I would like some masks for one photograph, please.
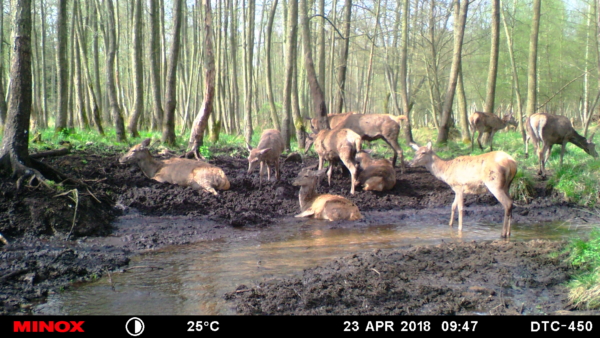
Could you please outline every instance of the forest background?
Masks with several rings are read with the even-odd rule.
[[[114,134],[118,142],[138,135],[138,130],[162,131],[164,142],[173,144],[175,138],[190,131],[205,99],[207,58],[207,26],[211,29],[214,63],[214,108],[207,128],[214,142],[221,131],[230,134],[244,134],[248,143],[255,128],[299,129],[304,118],[315,117],[306,69],[304,37],[299,30],[303,14],[308,19],[311,51],[317,76],[329,113],[352,111],[363,113],[410,114],[412,128],[439,128],[449,86],[457,30],[464,29],[459,69],[448,129],[461,131],[463,141],[469,138],[466,117],[472,110],[491,110],[500,115],[511,110],[525,117],[533,24],[536,14],[533,0],[469,0],[465,23],[461,28],[456,25],[460,1],[442,0],[307,0],[305,9],[302,2],[269,0],[234,0],[212,1],[211,24],[206,26],[206,10],[201,0],[132,0],[124,1],[102,0],[77,1],[63,0],[35,0],[32,4],[32,66],[33,88],[32,131],[50,128],[65,134],[77,129],[93,129]],[[536,65],[533,109],[572,117],[575,125],[586,128],[598,99],[600,74],[597,2],[590,0],[543,0],[540,7]],[[0,14],[0,124],[4,125],[6,117],[11,53],[11,0],[2,0]],[[498,57],[492,104],[489,106],[489,81],[495,44]],[[288,64],[292,64],[291,89],[286,89]],[[284,130],[288,143],[295,133]]]

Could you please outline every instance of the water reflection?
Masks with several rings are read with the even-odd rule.
[[[202,315],[235,314],[222,299],[223,294],[242,284],[251,287],[265,280],[300,274],[303,269],[323,264],[337,257],[380,249],[397,249],[413,245],[433,245],[446,241],[465,242],[500,239],[500,224],[466,223],[460,236],[455,228],[449,228],[445,222],[434,222],[429,224],[419,221],[344,229],[333,229],[320,221],[297,222],[291,219],[289,224],[253,231],[240,229],[240,235],[233,239],[208,241],[186,246],[172,247],[135,257],[130,264],[131,269],[125,273],[117,273],[108,278],[75,287],[66,292],[50,296],[48,303],[36,307],[37,314],[154,315]],[[589,230],[589,226],[577,226],[562,222],[522,226],[513,223],[511,240],[550,239],[563,239],[583,234]]]

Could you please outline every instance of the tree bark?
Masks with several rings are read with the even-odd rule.
[[[499,38],[500,4],[500,0],[492,0],[492,1],[491,44],[490,56],[486,92],[486,101],[484,111],[489,113],[494,114],[495,94],[498,65],[499,47]]]
[[[212,26],[212,13],[210,0],[203,0],[205,13],[204,18],[204,27],[205,37],[204,41],[205,51],[205,75],[204,98],[202,106],[194,121],[193,126],[188,145],[188,150],[193,152],[198,160],[200,158],[199,149],[203,144],[204,133],[206,129],[209,118],[213,111],[215,90],[215,64],[213,47]]]
[[[57,30],[57,38],[58,42],[57,51],[57,70],[58,74],[57,89],[57,102],[55,122],[55,131],[60,132],[67,128],[68,108],[68,74],[67,51],[68,36],[67,27],[68,14],[67,13],[67,0],[59,0],[58,5]]]
[[[3,83],[1,76],[3,73],[3,62],[0,62],[0,127],[2,130],[5,125],[7,116],[7,110],[8,108],[5,99],[5,93]],[[0,41],[4,41],[4,1],[0,1]],[[3,55],[3,43],[0,43],[0,55]]]
[[[133,83],[134,97],[133,110],[130,115],[128,128],[131,138],[139,137],[138,126],[138,122],[144,108],[143,85],[143,60],[142,37],[142,0],[136,0],[134,3],[134,12],[132,46],[133,50],[132,54],[133,74]]]
[[[291,146],[290,143],[291,138],[290,123],[292,113],[291,98],[293,85],[294,70],[294,66],[296,62],[297,46],[298,6],[298,1],[288,1],[287,29],[285,59],[285,67],[283,99],[283,110],[282,133],[286,149],[289,150]]]
[[[274,128],[281,131],[281,128],[273,95],[272,82],[272,70],[271,47],[272,30],[274,18],[276,11],[278,0],[274,0],[272,4],[270,12],[267,26],[266,39],[265,43],[266,45],[266,68],[267,76],[266,74],[267,97],[269,103],[271,120]]]
[[[244,69],[245,87],[245,122],[244,135],[247,144],[250,144],[252,140],[253,129],[252,122],[253,88],[252,74],[253,66],[254,35],[255,19],[255,0],[249,0],[247,11],[247,18],[248,24],[245,31],[245,65]]]
[[[165,98],[165,114],[163,124],[162,142],[168,145],[175,145],[175,122],[174,117],[177,100],[176,99],[176,75],[177,65],[180,49],[181,21],[183,0],[175,0],[173,9],[174,27],[173,40],[171,45],[170,56],[167,73],[166,91]]]
[[[115,20],[114,9],[112,0],[106,0],[107,17],[106,38],[107,51],[106,60],[107,84],[107,88],[109,104],[111,115],[115,124],[116,138],[118,142],[126,142],[126,137],[124,123],[117,97],[115,73],[115,61],[117,46],[115,28]]]
[[[158,4],[158,0],[150,0],[150,41],[149,45],[150,67],[150,76],[152,80],[151,90],[152,94],[153,113],[152,122],[152,130],[159,130],[163,124],[163,115],[164,115],[162,103],[162,90],[160,74],[161,73],[160,68],[161,50],[160,45],[160,18]]]
[[[313,108],[315,112],[315,117],[319,120],[318,124],[319,130],[325,129],[329,129],[329,123],[327,117],[328,114],[323,92],[319,84],[316,73],[312,56],[310,32],[309,29],[307,13],[307,5],[306,0],[300,0],[299,7],[300,5],[300,26],[302,34],[302,39],[304,50],[305,67],[311,95],[313,102]]]
[[[437,141],[438,144],[445,144],[448,140],[450,125],[450,119],[459,71],[462,52],[462,46],[469,1],[470,0],[456,0],[455,5],[454,46],[453,58],[451,68],[447,89],[442,109],[442,113]]]
[[[541,4],[541,0],[534,0],[533,5],[533,14],[530,37],[529,48],[528,71],[528,88],[526,110],[526,115],[530,116],[535,113],[537,100],[537,49],[540,18]]]
[[[336,97],[332,113],[337,114],[341,113],[345,105],[345,88],[347,65],[349,50],[349,40],[351,24],[352,4],[352,0],[345,0],[344,11],[344,40],[342,44],[341,58],[340,65],[337,72],[337,88]]]
[[[410,114],[411,109],[411,105],[409,100],[408,85],[408,33],[409,29],[408,24],[408,19],[410,11],[410,0],[403,0],[402,21],[402,46],[400,52],[400,92],[403,114],[408,118],[405,124],[404,133],[405,139],[407,143],[414,142],[412,134],[412,126]]]

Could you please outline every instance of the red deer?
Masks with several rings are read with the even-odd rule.
[[[361,136],[362,140],[370,141],[382,139],[393,149],[394,153],[392,163],[395,167],[398,155],[400,157],[401,171],[404,172],[404,161],[403,152],[398,142],[398,137],[400,130],[400,121],[408,119],[403,115],[397,116],[386,114],[365,114],[346,113],[342,114],[329,114],[328,117],[329,124],[331,129],[347,128],[352,130]],[[317,124],[318,120],[315,118],[311,120],[311,127],[314,133],[318,132]]]
[[[351,176],[351,194],[354,194],[356,182],[357,168],[355,161],[356,153],[361,150],[361,136],[349,129],[344,128],[342,129],[325,129],[320,131],[315,135],[313,134],[309,135],[309,141],[306,146],[306,152],[314,142],[315,150],[319,157],[319,170],[323,169],[323,161],[329,161],[329,168],[327,172],[328,176],[328,184],[331,185],[331,178],[333,163],[341,160],[342,162],[350,172]]]
[[[504,217],[502,233],[502,237],[509,237],[513,203],[509,193],[510,186],[517,172],[517,164],[511,156],[501,151],[496,151],[474,156],[461,156],[451,160],[442,160],[433,152],[431,141],[425,146],[419,147],[416,143],[411,143],[411,147],[416,151],[414,159],[410,163],[410,167],[424,166],[436,177],[449,185],[455,193],[455,198],[453,203],[449,225],[452,226],[456,209],[459,211],[458,219],[459,225],[458,230],[462,232],[462,223],[465,194],[482,194],[489,190],[504,207]]]
[[[396,173],[390,161],[386,159],[373,159],[365,150],[358,152],[355,159],[359,167],[358,183],[363,186],[363,190],[367,191],[371,190],[378,191],[390,190],[396,185]]]
[[[249,164],[248,171],[249,175],[260,163],[259,176],[259,180],[262,185],[263,167],[266,164],[267,174],[267,179],[270,180],[271,169],[273,166],[276,176],[276,180],[280,181],[280,156],[285,147],[283,139],[279,131],[275,129],[265,129],[262,134],[259,142],[257,148],[253,149],[248,144],[248,149],[250,153],[248,157]]]
[[[545,178],[545,163],[548,161],[553,145],[557,144],[561,145],[560,165],[562,166],[565,149],[566,144],[570,142],[582,149],[588,154],[598,159],[598,155],[593,142],[593,133],[588,140],[576,132],[568,118],[563,116],[555,115],[544,113],[536,113],[526,119],[527,139],[525,143],[525,156],[528,157],[528,147],[529,139],[531,139],[538,155],[539,163],[539,169],[538,174]],[[540,150],[540,141],[544,145]]]
[[[316,187],[318,183],[323,177],[325,173],[325,169],[315,171],[305,168],[301,170],[293,184],[295,186],[300,186],[299,199],[301,213],[294,217],[312,217],[316,219],[325,219],[330,221],[339,220],[357,220],[363,218],[357,206],[349,200],[339,195],[323,194],[316,193]]]
[[[230,184],[223,170],[206,162],[182,158],[172,158],[165,160],[160,160],[153,157],[148,150],[150,143],[149,137],[141,143],[132,147],[128,152],[119,159],[120,164],[127,164],[134,163],[138,165],[142,171],[147,177],[162,183],[167,183],[176,184],[182,186],[189,186],[197,190],[203,189],[218,196],[216,189],[223,190],[229,190]]]
[[[506,114],[502,119],[491,113],[479,112],[475,111],[469,118],[469,123],[472,131],[471,140],[471,151],[473,151],[475,133],[479,131],[479,135],[477,139],[480,149],[483,150],[481,143],[481,138],[484,133],[489,133],[490,151],[493,151],[493,138],[495,133],[509,125],[517,126],[518,124],[512,113]]]

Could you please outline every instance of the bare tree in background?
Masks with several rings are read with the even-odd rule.
[[[57,38],[58,42],[57,51],[57,70],[58,74],[57,85],[57,102],[55,122],[55,131],[59,132],[67,128],[68,94],[68,74],[67,51],[68,36],[67,25],[68,16],[67,13],[67,0],[59,0],[58,5],[57,30]]]
[[[194,153],[195,157],[198,159],[200,158],[199,149],[203,144],[204,133],[208,124],[208,120],[213,111],[215,91],[215,64],[213,47],[212,26],[212,13],[210,0],[203,0],[205,13],[204,20],[205,22],[204,27],[205,37],[204,42],[205,52],[205,74],[204,99],[201,108],[194,121],[188,145],[188,150]]]
[[[337,78],[337,89],[335,97],[334,106],[332,113],[338,114],[341,113],[345,105],[345,88],[347,65],[349,50],[349,39],[351,26],[352,6],[352,0],[345,0],[344,11],[344,40],[342,44],[341,59],[336,78]]]
[[[173,40],[171,46],[167,75],[165,102],[165,111],[163,123],[163,127],[162,142],[168,145],[175,145],[175,110],[177,101],[176,98],[176,75],[177,65],[180,49],[180,42],[183,0],[174,0],[174,7],[173,11],[174,21],[174,27]]]
[[[537,96],[537,51],[539,28],[541,5],[541,0],[534,0],[533,5],[533,17],[531,27],[529,50],[528,73],[528,88],[526,110],[526,115],[530,116],[536,112]]]
[[[144,109],[143,84],[143,61],[142,38],[142,0],[135,0],[134,4],[133,37],[132,56],[134,97],[133,110],[130,115],[128,128],[131,137],[139,137],[138,128],[138,121]]]

